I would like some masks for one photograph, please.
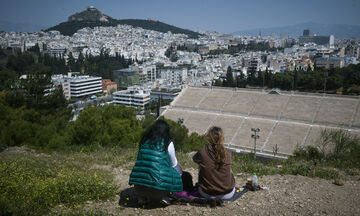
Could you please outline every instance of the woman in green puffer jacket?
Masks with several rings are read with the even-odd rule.
[[[170,203],[168,197],[169,192],[179,192],[183,190],[181,176],[182,172],[181,168],[178,164],[175,154],[174,145],[169,138],[170,130],[169,125],[163,120],[158,120],[145,131],[139,144],[139,150],[136,162],[130,175],[129,184],[135,186],[139,204],[142,205],[152,202],[153,203],[159,203],[163,205],[169,205]]]

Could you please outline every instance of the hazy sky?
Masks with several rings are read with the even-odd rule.
[[[311,21],[324,24],[349,24],[360,25],[360,0],[299,0],[295,1],[291,0],[0,0],[0,21],[7,21],[15,23],[30,23],[50,27],[62,22],[66,21],[68,17],[76,12],[80,12],[90,5],[94,6],[100,10],[105,14],[117,19],[136,18],[142,19],[151,18],[176,26],[193,30],[214,30],[226,33],[249,29],[290,25]]]

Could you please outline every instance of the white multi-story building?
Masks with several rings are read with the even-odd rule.
[[[76,98],[91,95],[97,94],[102,92],[102,79],[101,77],[81,76],[74,76],[76,77],[72,77],[69,79],[70,83],[70,87],[71,97]]]
[[[60,85],[61,83],[64,93],[66,99],[83,97],[86,96],[97,94],[102,92],[102,78],[100,77],[94,77],[86,75],[80,76],[72,76],[72,73],[68,73],[68,75],[53,75],[52,78],[52,82],[56,85]]]
[[[317,67],[324,67],[328,69],[332,69],[337,67],[341,68],[344,67],[345,60],[343,59],[345,58],[335,57],[329,57],[327,58],[318,58],[316,59],[316,63]]]
[[[127,106],[138,107],[142,109],[143,109],[149,104],[150,100],[150,91],[143,89],[142,89],[135,87],[131,87],[126,90],[118,91],[113,93],[113,103],[116,104],[123,104]]]

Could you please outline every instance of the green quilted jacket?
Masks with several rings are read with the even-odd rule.
[[[155,144],[151,145],[146,141],[139,150],[136,162],[132,171],[130,175],[129,184],[132,185],[139,185],[164,191],[175,192],[179,192],[183,190],[181,177],[177,171],[172,167],[167,149],[164,152],[164,141],[159,142]]]

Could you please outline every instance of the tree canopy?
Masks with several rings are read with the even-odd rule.
[[[322,92],[326,89],[326,93],[360,95],[360,64],[354,65],[353,64],[342,68],[328,69],[320,67],[313,70],[300,70],[280,72],[273,73],[267,70],[263,71],[248,71],[246,79],[243,73],[236,77],[236,82],[231,85],[227,81],[230,77],[229,69],[227,70],[226,81],[222,82],[218,80],[214,82],[214,86],[225,86],[229,87],[234,86],[241,87],[252,86],[272,88],[277,88],[285,90],[294,90],[310,92]]]

